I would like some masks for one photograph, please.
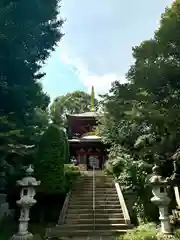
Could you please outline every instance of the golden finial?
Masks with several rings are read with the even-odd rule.
[[[95,110],[94,101],[95,103],[94,99],[95,101],[94,96],[95,98],[94,90],[94,86],[92,86],[91,93],[91,111],[94,112]]]

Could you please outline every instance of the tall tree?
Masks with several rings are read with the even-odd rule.
[[[45,112],[49,102],[49,98],[42,90],[40,79],[45,75],[39,72],[42,65],[49,56],[50,52],[54,50],[57,43],[61,38],[62,34],[60,31],[63,21],[58,19],[59,11],[59,5],[60,1],[56,0],[49,1],[47,0],[33,1],[2,0],[0,3],[1,14],[0,12],[0,94],[0,129],[1,133],[0,138],[0,144],[6,144],[10,142],[20,142],[31,143],[35,140],[34,136],[37,135],[42,120],[37,113],[37,111]]]
[[[179,35],[180,29],[180,0],[177,0],[171,7],[166,9],[161,19],[159,28],[155,33],[153,38],[147,41],[143,41],[140,45],[133,48],[134,63],[131,67],[127,74],[128,83],[124,85],[117,82],[113,85],[110,95],[105,95],[103,101],[104,111],[105,113],[101,120],[101,133],[105,141],[107,141],[112,145],[110,157],[116,153],[116,157],[112,161],[119,161],[119,166],[124,165],[123,173],[120,175],[121,183],[127,186],[130,185],[135,186],[142,204],[147,205],[145,200],[149,193],[144,189],[146,176],[151,172],[152,164],[156,161],[160,161],[162,173],[166,176],[172,174],[171,162],[172,156],[179,148],[180,136],[180,69],[180,57],[179,53],[180,49]],[[148,211],[149,207],[145,206],[144,212]]]
[[[92,102],[91,95],[88,94],[82,91],[75,91],[71,93],[68,93],[55,99],[52,105],[51,106],[51,116],[54,123],[62,125],[60,124],[63,124],[63,126],[66,122],[66,114],[76,114],[85,112],[92,111]],[[95,98],[93,105],[97,108],[98,102]]]
[[[139,46],[133,48],[133,55],[135,59],[135,63],[131,67],[127,75],[129,81],[125,86],[116,82],[111,90],[111,96],[105,96],[104,101],[104,105],[107,111],[107,116],[104,121],[106,120],[108,124],[104,124],[104,130],[109,133],[106,138],[116,143],[128,141],[129,149],[141,149],[143,154],[156,156],[158,155],[164,158],[164,160],[168,160],[172,154],[176,151],[179,146],[180,130],[179,111],[180,83],[179,79],[180,75],[179,64],[179,50],[180,44],[178,40],[179,26],[178,24],[180,11],[180,1],[179,0],[170,8],[168,8],[162,16],[160,27],[155,33],[154,38],[150,40],[142,42]],[[113,122],[109,125],[109,121]]]

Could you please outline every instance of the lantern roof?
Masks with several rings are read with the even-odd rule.
[[[26,177],[22,178],[22,180],[17,181],[17,185],[24,187],[29,187],[27,186],[31,187],[30,186],[34,187],[40,185],[40,181],[37,181],[36,178],[32,177],[33,172],[34,174],[34,168],[33,170],[32,165],[28,165],[30,166],[26,169]]]

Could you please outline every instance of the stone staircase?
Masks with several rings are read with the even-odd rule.
[[[46,238],[49,239],[69,239],[73,236],[73,239],[113,239],[109,237],[126,233],[127,229],[131,228],[132,226],[128,220],[128,223],[125,219],[124,212],[119,200],[116,187],[113,181],[107,177],[101,174],[101,175],[95,177],[95,201],[94,199],[95,207],[95,211],[93,211],[93,176],[86,176],[82,177],[72,190],[71,196],[70,196],[67,210],[64,218],[62,223],[62,218],[56,227],[47,231]]]

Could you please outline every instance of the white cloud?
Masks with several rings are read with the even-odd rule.
[[[68,55],[67,50],[64,53],[64,49],[68,49],[64,46],[61,51],[60,56],[61,61],[62,61],[68,65],[66,66],[68,66],[76,72],[77,76],[77,77],[87,89],[90,94],[91,90],[91,87],[94,86],[96,96],[97,98],[99,94],[103,94],[108,92],[111,87],[111,85],[114,81],[118,80],[122,83],[124,83],[126,80],[124,76],[120,76],[114,73],[107,73],[103,75],[98,75],[91,73],[89,73],[88,68],[80,59]]]
[[[110,88],[112,81],[119,80],[125,83],[125,75],[133,61],[132,56],[132,47],[144,40],[152,37],[154,31],[158,26],[160,16],[166,5],[172,4],[172,0],[164,0],[160,1],[154,0],[138,0],[134,1],[130,0],[90,0],[65,0],[61,9],[61,16],[67,20],[64,25],[64,29],[65,35],[60,43],[60,59],[67,64],[70,68],[75,70],[80,80],[84,85],[90,91],[92,85],[94,86],[96,94],[106,93]]]
[[[120,77],[114,74],[105,74],[107,75],[97,76],[89,76],[85,79],[84,83],[87,88],[90,93],[92,85],[94,86],[96,94],[103,94],[108,92],[111,87],[112,82],[119,80],[123,83],[125,82],[125,78],[124,77]]]

